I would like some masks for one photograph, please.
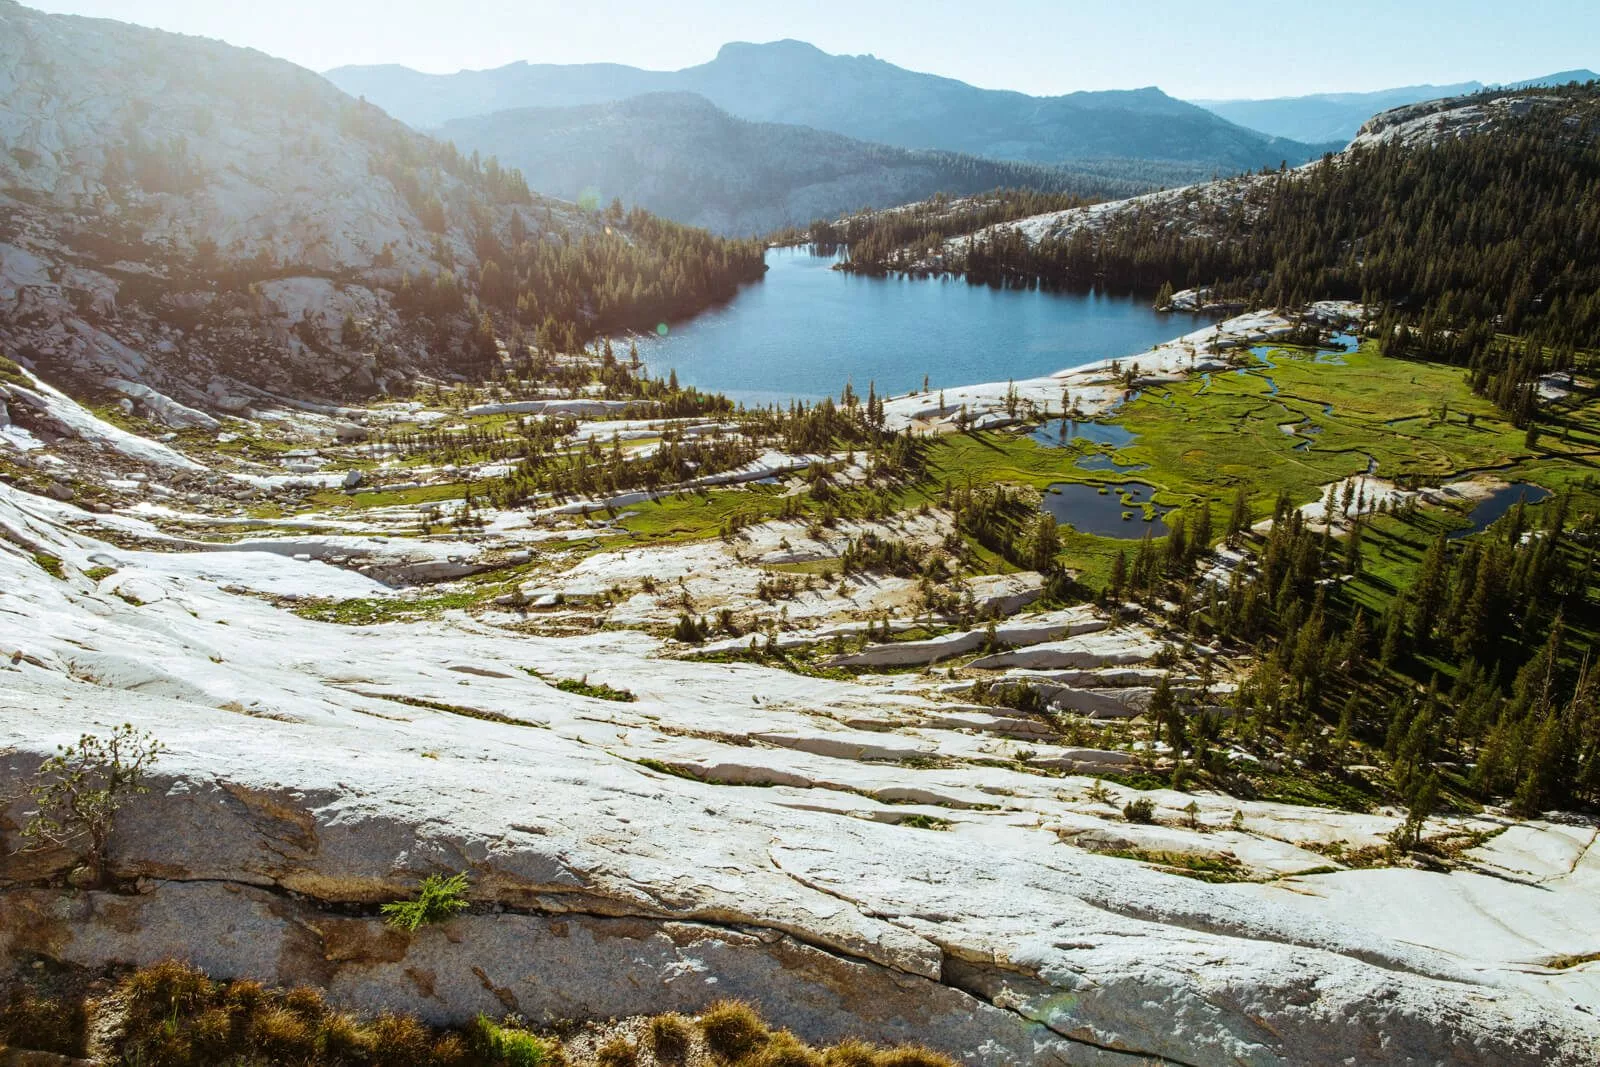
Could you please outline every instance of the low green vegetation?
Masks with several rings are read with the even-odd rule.
[[[384,904],[380,910],[389,925],[412,932],[423,926],[445,922],[470,907],[466,894],[470,883],[463,872],[451,876],[429,875],[423,879],[412,899]]]
[[[1201,855],[1167,850],[1135,849],[1104,850],[1098,854],[1142,862],[1164,872],[1213,883],[1224,883],[1250,880],[1249,874],[1240,862],[1231,856],[1217,855]]]
[[[566,1062],[558,1042],[544,1039],[524,1029],[499,1024],[480,1013],[467,1031],[478,1051],[509,1067],[551,1067]]]
[[[488,589],[471,586],[425,596],[339,599],[305,598],[295,600],[289,607],[295,614],[310,620],[348,625],[374,625],[394,622],[417,621],[435,618],[447,611],[466,609],[479,605],[492,595]]]
[[[0,355],[0,382],[31,388],[32,384],[17,363],[6,357]]]
[[[61,558],[41,550],[33,553],[32,557],[35,563],[50,576],[59,580],[65,580],[67,576],[65,571],[63,562]]]
[[[561,679],[553,683],[554,687],[561,691],[616,702],[633,702],[637,700],[637,696],[629,690],[616,688],[603,683],[593,682],[586,675],[579,679]]]

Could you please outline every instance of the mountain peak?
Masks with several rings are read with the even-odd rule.
[[[807,42],[791,38],[767,42],[751,42],[735,41],[726,43],[719,48],[715,61],[746,58],[754,56],[764,57],[781,56],[787,58],[828,58],[829,54]]]

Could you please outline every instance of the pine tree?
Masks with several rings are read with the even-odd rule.
[[[1240,485],[1236,491],[1226,533],[1227,540],[1230,546],[1237,546],[1240,536],[1250,525],[1250,511],[1248,494],[1245,485]]]

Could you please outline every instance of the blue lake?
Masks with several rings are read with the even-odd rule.
[[[836,258],[815,256],[803,249],[771,249],[765,279],[744,287],[731,302],[671,327],[667,335],[638,337],[641,356],[655,376],[675,370],[680,381],[751,405],[837,395],[847,380],[863,395],[871,381],[881,393],[897,394],[921,388],[925,374],[932,389],[991,381],[1034,377],[1101,359],[1131,356],[1213,320],[1195,315],[1154,312],[1148,298],[1092,293],[993,288],[953,279],[870,278],[832,270]]]

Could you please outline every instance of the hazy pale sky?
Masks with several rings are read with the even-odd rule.
[[[955,77],[982,86],[1042,94],[1155,85],[1180,98],[1258,97],[1375,89],[1427,82],[1510,81],[1578,67],[1600,68],[1600,0],[1182,0],[787,0],[254,0],[31,0],[42,10],[113,18],[247,45],[320,71],[344,64],[396,63],[432,72],[488,68],[512,62],[617,62],[655,69],[674,69],[707,61],[724,41],[799,38],[833,53],[870,53],[904,67]]]

